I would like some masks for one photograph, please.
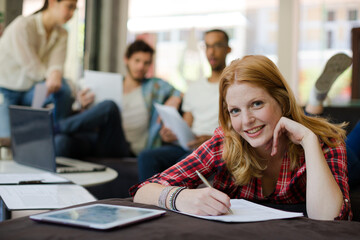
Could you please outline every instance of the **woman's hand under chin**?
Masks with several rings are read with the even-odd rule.
[[[295,121],[285,117],[281,117],[274,130],[273,137],[273,142],[272,147],[271,156],[273,156],[277,153],[278,149],[279,140],[281,136],[286,135],[288,139],[294,143],[299,145],[299,144],[303,146],[304,140],[305,142],[308,136],[313,136],[314,134],[312,131],[301,124]]]

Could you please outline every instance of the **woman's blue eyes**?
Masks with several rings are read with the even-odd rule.
[[[252,103],[251,106],[251,107],[255,108],[259,108],[263,105],[263,101],[256,101]],[[240,112],[240,109],[236,108],[234,108],[228,111],[230,112],[228,113],[232,114],[236,114]]]
[[[257,101],[253,103],[254,108],[255,107],[258,107],[262,105],[263,102],[261,101]]]
[[[231,114],[235,114],[239,112],[239,109],[238,109],[234,108],[236,109],[232,109],[228,112]]]

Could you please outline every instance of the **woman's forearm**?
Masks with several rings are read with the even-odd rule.
[[[306,166],[307,176],[306,197],[307,213],[310,218],[325,220],[332,220],[339,215],[343,200],[342,193],[327,163],[317,137],[314,133],[306,138],[302,144],[305,151]]]
[[[156,183],[149,183],[140,188],[136,193],[134,197],[134,202],[139,203],[154,205],[158,206],[158,200],[160,196],[161,191],[166,187]]]

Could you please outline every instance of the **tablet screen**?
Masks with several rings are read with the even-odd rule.
[[[99,229],[108,229],[113,227],[125,225],[145,220],[151,218],[155,217],[160,216],[166,212],[162,210],[157,210],[142,208],[130,207],[114,205],[104,204],[93,204],[85,206],[72,208],[44,213],[30,216],[30,218],[34,220],[58,223],[92,228]]]

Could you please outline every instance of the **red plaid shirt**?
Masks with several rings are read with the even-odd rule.
[[[305,203],[306,199],[306,169],[304,156],[300,158],[301,166],[290,172],[290,160],[289,155],[285,154],[276,186],[275,190],[270,196],[264,196],[262,192],[261,178],[257,178],[253,177],[247,185],[239,186],[235,185],[234,181],[222,158],[224,136],[221,128],[218,128],[212,138],[206,142],[185,159],[161,173],[156,175],[144,182],[136,185],[130,188],[130,193],[133,197],[137,190],[148,183],[157,183],[167,186],[171,185],[180,186],[185,186],[189,188],[197,188],[202,182],[194,171],[199,171],[207,178],[214,174],[213,187],[225,193],[232,199],[244,199],[256,202],[268,202],[276,204],[292,204]],[[321,144],[325,158],[343,194],[344,199],[342,208],[340,214],[336,219],[351,219],[352,215],[350,206],[347,170],[346,150],[344,145],[340,145],[335,148],[330,148],[322,142]]]

